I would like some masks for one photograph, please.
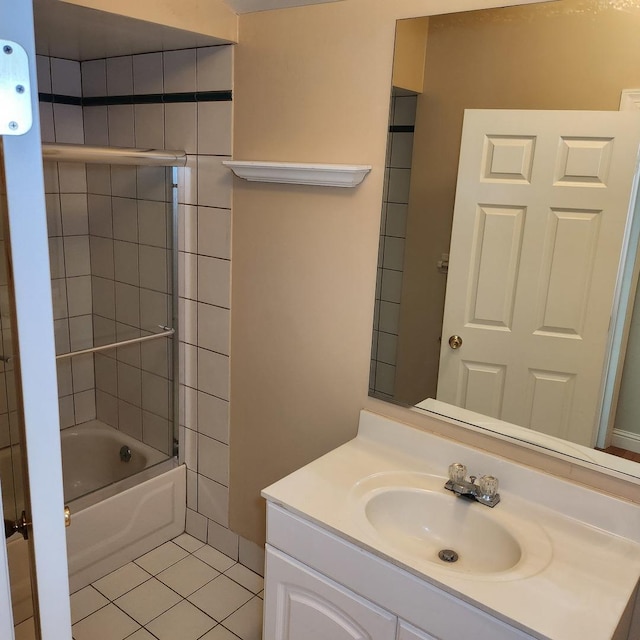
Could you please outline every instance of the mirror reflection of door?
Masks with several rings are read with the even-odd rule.
[[[604,3],[597,0],[559,0],[555,2],[475,11],[398,21],[386,175],[388,179],[383,211],[370,384],[371,395],[405,405],[414,405],[437,395],[441,337],[451,232],[464,110],[468,109],[596,111],[620,112],[622,92],[626,92],[625,109],[640,104],[640,67],[635,63],[640,55],[640,5],[616,0]],[[616,373],[611,402],[603,413],[602,424],[613,423],[621,377]],[[545,433],[556,433],[564,428],[541,417]],[[517,437],[539,439],[530,429],[519,429]],[[622,339],[618,372],[622,371],[626,341]],[[494,419],[471,422],[494,430]],[[413,43],[412,66],[403,41]],[[465,421],[458,410],[442,412]],[[605,448],[610,441],[601,436],[597,446]],[[616,423],[613,444],[622,436]],[[640,424],[636,418],[624,424]]]
[[[467,110],[463,128],[443,326],[437,400],[588,446],[595,445],[602,374],[607,352],[609,323],[640,141],[640,113],[614,112]],[[451,347],[447,338],[459,334],[463,343],[458,349]]]

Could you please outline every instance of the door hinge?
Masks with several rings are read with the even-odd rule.
[[[26,52],[23,47],[12,41],[0,39],[0,135],[18,136],[26,133],[32,128],[33,120],[31,101],[31,88],[29,72],[29,62]]]

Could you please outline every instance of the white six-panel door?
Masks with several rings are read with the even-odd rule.
[[[612,304],[640,141],[640,113],[605,112],[470,110],[465,113],[454,215],[443,328],[437,399],[500,419],[593,447]],[[462,346],[454,351],[447,342],[453,334],[462,337]]]

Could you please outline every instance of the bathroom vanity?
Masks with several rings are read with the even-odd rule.
[[[361,638],[380,640],[504,640],[534,638],[549,640],[628,640],[639,637],[638,619],[634,614],[640,566],[640,507],[367,412],[362,411],[358,437],[262,491],[268,503],[264,635],[265,640],[333,640]],[[461,498],[444,488],[451,462],[463,462],[474,475],[489,474],[499,477],[501,500],[494,508]]]

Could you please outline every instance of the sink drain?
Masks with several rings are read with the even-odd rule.
[[[450,549],[442,549],[438,554],[439,559],[445,562],[450,563],[456,562],[459,558],[458,554],[454,551]]]

